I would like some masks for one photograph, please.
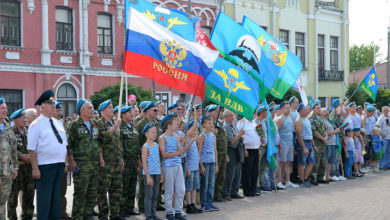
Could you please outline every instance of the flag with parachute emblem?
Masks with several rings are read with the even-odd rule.
[[[375,102],[378,89],[378,82],[377,75],[375,70],[375,66],[372,67],[372,68],[364,79],[359,86],[359,88],[363,91]]]

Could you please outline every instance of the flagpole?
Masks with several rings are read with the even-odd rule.
[[[116,119],[120,119],[121,115],[121,109],[122,101],[123,89],[124,73],[122,69],[121,79],[120,86],[119,104],[118,113],[118,118]]]
[[[357,86],[357,87],[353,93],[352,94],[347,100],[350,100],[358,90],[360,86]]]

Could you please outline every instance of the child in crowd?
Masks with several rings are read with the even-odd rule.
[[[376,173],[380,173],[381,172],[378,167],[378,161],[384,159],[383,140],[381,140],[380,135],[381,131],[380,128],[376,127],[374,127],[373,132],[372,143],[371,160],[373,164],[374,170],[372,170]]]
[[[346,136],[344,140],[345,144],[344,150],[345,154],[346,161],[345,168],[345,174],[347,179],[356,179],[354,178],[356,177],[352,176],[352,168],[354,161],[355,146],[353,136],[353,130],[349,128],[345,129],[345,134]]]
[[[364,176],[364,173],[361,173],[360,170],[364,162],[364,158],[363,157],[362,152],[365,151],[365,146],[364,141],[361,135],[360,128],[355,128],[353,129],[354,133],[354,142],[355,146],[354,161],[354,171],[353,176],[357,177],[361,177]]]
[[[163,161],[164,188],[164,193],[166,213],[166,220],[185,220],[181,213],[182,212],[185,189],[183,172],[181,162],[181,156],[184,150],[180,145],[180,137],[176,134],[177,128],[178,130],[177,113],[175,112],[164,117],[161,122],[161,125],[164,131],[164,132],[159,138],[159,146]],[[175,192],[175,207],[174,209],[172,203],[174,194]]]
[[[215,174],[218,173],[218,160],[216,144],[216,138],[212,131],[214,127],[213,120],[209,114],[203,116],[201,122],[204,130],[199,137],[198,146],[198,150],[200,153],[200,168],[201,180],[200,199],[202,207],[202,210],[208,212],[213,211],[217,211],[220,209],[213,204],[214,188]]]
[[[187,164],[185,184],[186,188],[186,196],[187,206],[186,210],[188,214],[195,214],[202,213],[202,210],[197,208],[195,204],[196,200],[196,192],[200,189],[199,174],[199,154],[196,141],[197,137],[197,126],[193,126],[195,121],[190,121],[185,127],[185,131],[187,132],[187,136],[185,139],[186,148],[189,148],[187,155]]]
[[[154,123],[152,122],[147,124],[144,128],[142,132],[146,137],[147,139],[146,143],[142,146],[142,159],[143,173],[142,171],[144,181],[145,189],[144,203],[145,215],[147,220],[160,220],[156,215],[157,202],[157,198],[159,193],[160,183],[163,183],[164,177],[160,175],[162,174],[159,150],[158,144],[153,141],[156,139],[157,134],[157,130]]]

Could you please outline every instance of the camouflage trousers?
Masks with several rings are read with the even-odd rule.
[[[323,179],[325,175],[326,163],[326,158],[325,160],[326,154],[326,145],[323,143],[319,141],[315,140],[315,143],[318,149],[318,152],[315,152],[314,157],[315,155],[315,162],[314,162],[312,170],[309,177],[310,181],[314,181],[315,182],[319,180],[323,180]]]
[[[121,200],[120,211],[122,213],[129,212],[133,211],[135,202],[136,191],[137,179],[137,171],[138,161],[131,158],[132,159],[125,160],[125,166],[124,171],[122,177],[123,187],[123,191]]]
[[[78,173],[73,173],[74,192],[73,197],[72,219],[77,220],[91,219],[93,216],[94,207],[96,203],[96,199],[98,190],[98,175],[99,173],[98,168],[98,164],[92,165],[94,164],[86,163],[87,164],[77,163],[80,168]]]
[[[122,177],[121,166],[118,160],[117,164],[106,164],[104,168],[100,167],[99,169],[98,188],[98,192],[97,199],[99,211],[99,219],[107,218],[110,210],[110,219],[113,219],[119,217],[120,211],[120,205],[122,193]],[[109,198],[110,204],[108,204],[107,195],[107,191]]]
[[[264,187],[264,173],[267,166],[267,146],[260,146],[259,151],[260,156],[259,159],[258,181],[259,187]]]
[[[223,153],[219,154],[218,152],[218,173],[217,173],[215,178],[214,195],[214,199],[222,198],[223,194],[223,190],[226,177],[226,168],[227,160],[226,162],[227,153]]]
[[[6,203],[10,194],[12,186],[12,176],[8,176],[10,177],[0,177],[0,220],[5,220],[6,218]]]
[[[65,217],[67,215],[66,211],[67,203],[66,195],[67,189],[67,173],[64,173],[64,176],[62,181],[61,192],[61,217]]]
[[[31,165],[20,165],[18,172],[18,177],[13,181],[12,188],[8,201],[7,205],[8,215],[9,220],[18,220],[16,209],[18,204],[18,197],[20,189],[23,193],[22,206],[22,220],[29,219],[33,219],[34,207],[33,203],[34,201],[34,181],[32,177],[32,170]]]

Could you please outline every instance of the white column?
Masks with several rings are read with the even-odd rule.
[[[83,39],[83,60],[85,68],[90,68],[90,56],[93,54],[89,52],[88,47],[88,5],[90,2],[90,0],[83,0],[83,7],[82,11],[83,15],[83,21],[82,19],[83,25],[83,31],[82,35]]]
[[[41,64],[45,66],[51,65],[51,53],[54,51],[49,49],[49,37],[48,18],[48,2],[47,0],[43,0],[41,1],[42,7],[42,49],[40,50],[41,54]]]

